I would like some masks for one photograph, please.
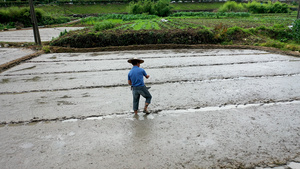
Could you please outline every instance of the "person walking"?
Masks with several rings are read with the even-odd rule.
[[[132,92],[133,96],[133,109],[135,114],[139,113],[138,112],[140,95],[141,95],[146,99],[144,108],[143,112],[147,114],[149,114],[148,110],[147,109],[149,105],[151,102],[152,97],[150,93],[144,83],[144,76],[147,80],[150,76],[151,75],[147,75],[146,71],[144,69],[140,68],[140,64],[144,63],[144,60],[136,58],[133,58],[128,60],[128,63],[131,63],[133,66],[131,70],[129,71],[128,76],[128,84],[131,85]]]

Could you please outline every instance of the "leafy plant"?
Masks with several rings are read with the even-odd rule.
[[[224,25],[222,23],[218,25],[214,28],[215,37],[214,38],[219,40],[223,40],[225,38],[227,31],[228,28]]]
[[[114,28],[116,24],[112,22],[108,21],[102,21],[104,22],[99,22],[94,25],[94,30],[97,31],[110,29]]]
[[[162,17],[169,16],[171,13],[172,6],[171,8],[170,4],[170,0],[159,0],[155,5],[154,10],[155,8],[155,14]]]
[[[300,19],[298,19],[294,21],[292,25],[293,26],[292,29],[292,35],[294,39],[297,43],[300,43]]]
[[[66,29],[62,32],[61,31],[59,37],[61,37],[68,33]]]
[[[51,51],[50,50],[50,46],[43,46],[42,49],[45,53],[50,53]]]

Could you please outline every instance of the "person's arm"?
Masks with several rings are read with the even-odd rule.
[[[149,75],[144,76],[146,77],[147,80],[150,76],[151,75]]]
[[[132,84],[131,80],[128,80],[128,84],[131,85],[132,85]]]

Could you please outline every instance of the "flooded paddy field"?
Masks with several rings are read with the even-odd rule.
[[[6,168],[164,168],[245,168],[285,166],[286,167],[299,166],[300,154],[300,58],[256,50],[222,49],[178,49],[171,50],[120,51],[116,52],[72,53],[59,53],[45,54],[27,61],[0,74],[0,132],[2,138],[0,142],[1,156],[0,164]],[[141,65],[151,77],[145,81],[154,99],[148,109],[152,112],[149,116],[142,113],[132,115],[132,95],[127,82],[127,74],[132,66],[126,61],[133,57],[139,57],[146,61]],[[141,97],[140,105],[142,109],[144,101]]]

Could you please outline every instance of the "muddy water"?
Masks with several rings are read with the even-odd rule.
[[[0,141],[0,154],[4,154],[0,161],[1,165],[7,168],[25,168],[36,166],[43,168],[59,167],[70,168],[167,168],[258,167],[274,166],[293,161],[299,163],[300,95],[300,59],[298,58],[254,50],[225,50],[171,50],[147,51],[47,54],[33,59],[0,74],[0,131],[4,139]],[[150,75],[150,79],[145,81],[153,97],[153,101],[149,108],[153,114],[147,116],[141,113],[134,117],[131,110],[132,102],[131,90],[127,84],[127,74],[131,67],[126,61],[132,57],[142,57],[146,62],[141,65]],[[143,98],[139,107],[143,106]]]

